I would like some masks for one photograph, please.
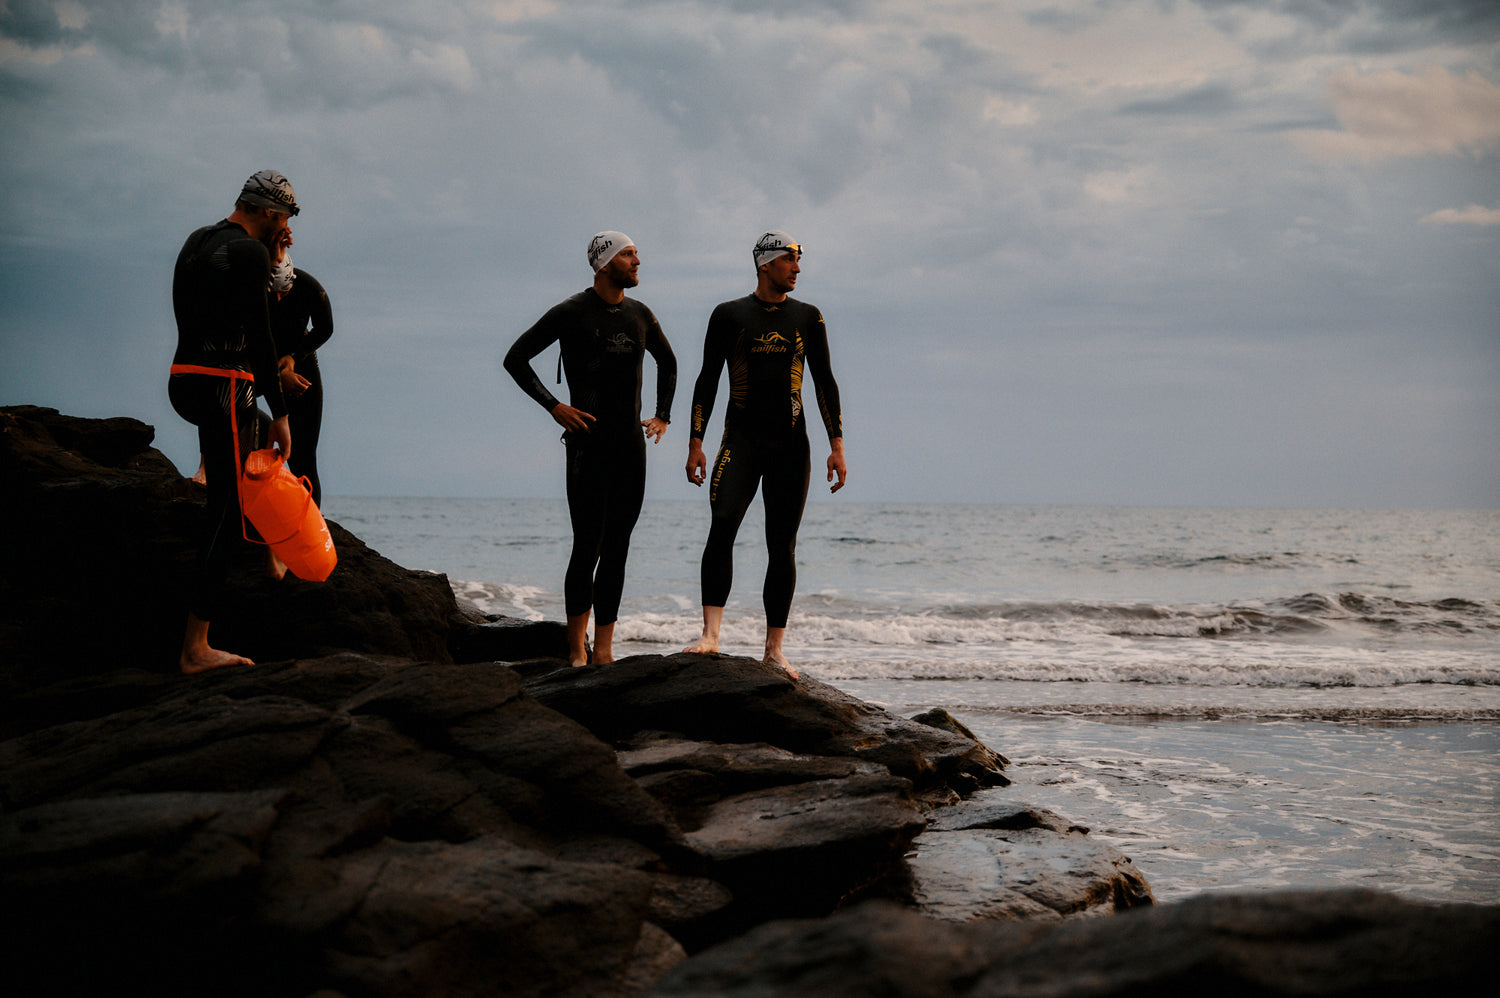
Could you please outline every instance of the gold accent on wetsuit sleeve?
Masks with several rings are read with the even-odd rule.
[[[732,355],[728,366],[729,372],[729,394],[730,404],[743,407],[749,395],[749,367],[747,358],[743,350],[737,348]]]
[[[789,369],[789,397],[792,422],[794,427],[802,414],[802,403],[801,399],[805,351],[805,346],[800,327],[794,332],[794,353]]]

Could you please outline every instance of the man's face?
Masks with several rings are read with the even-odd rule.
[[[270,209],[262,209],[258,224],[259,231],[250,233],[268,246],[272,251],[283,238],[283,234],[289,230],[289,223],[290,215]]]
[[[763,269],[773,290],[781,294],[787,294],[794,290],[798,274],[800,273],[799,253],[793,251],[778,257],[766,264]]]
[[[603,272],[612,283],[621,288],[632,288],[638,285],[638,270],[640,263],[637,248],[633,246],[627,246],[605,265]]]

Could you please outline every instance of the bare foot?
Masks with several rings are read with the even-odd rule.
[[[612,664],[615,660],[612,647],[612,640],[615,623],[605,625],[595,624],[594,645],[591,659],[594,665]]]
[[[780,651],[768,651],[763,659],[765,663],[780,666],[794,680],[800,678],[798,670],[794,668]]]
[[[581,667],[589,664],[590,659],[587,638],[587,630],[590,614],[586,612],[578,615],[568,615],[567,620],[567,643],[569,664],[574,667]]]
[[[239,665],[255,665],[253,661],[247,657],[205,646],[192,652],[184,651],[180,658],[180,669],[185,674],[195,674],[226,666]]]
[[[700,638],[694,643],[682,650],[686,653],[717,654],[720,650],[719,635],[725,608],[705,605],[703,609],[703,628]]]
[[[766,633],[765,649],[762,661],[768,664],[777,665],[786,671],[793,680],[799,678],[799,672],[792,667],[783,652],[783,648],[786,631],[785,627],[768,627]]]
[[[246,657],[212,648],[208,642],[209,622],[200,619],[189,612],[179,660],[180,670],[186,674],[194,674],[226,666],[256,664]]]

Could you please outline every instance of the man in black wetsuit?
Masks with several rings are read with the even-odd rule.
[[[179,334],[168,387],[174,411],[197,426],[208,494],[186,630],[179,663],[183,672],[193,673],[232,664],[253,664],[248,658],[210,647],[208,629],[221,604],[230,550],[242,531],[237,482],[241,459],[265,435],[289,457],[291,440],[287,411],[277,375],[277,358],[270,330],[267,301],[271,272],[269,248],[299,209],[291,184],[276,170],[262,170],[248,178],[229,217],[189,235],[178,257],[173,276],[173,307]],[[257,392],[265,398],[272,412],[269,421],[256,405]]]
[[[723,368],[729,368],[729,396],[722,440],[710,481],[711,527],[701,563],[703,632],[689,652],[718,653],[720,628],[732,581],[732,552],[737,531],[758,486],[762,492],[769,559],[763,592],[767,624],[764,659],[798,677],[782,651],[796,577],[795,546],[810,479],[810,450],[802,401],[803,366],[813,375],[819,412],[830,442],[826,476],[836,493],[846,481],[839,391],[832,372],[824,319],[816,307],[788,297],[800,272],[801,247],[784,232],[770,231],[762,235],[752,250],[758,277],[754,293],[716,306],[706,331],[703,366],[694,387],[687,473],[688,481],[701,486],[707,467],[702,443]]]
[[[323,408],[323,386],[317,352],[333,335],[333,318],[329,298],[322,285],[313,275],[293,265],[289,252],[292,243],[291,230],[287,229],[272,250],[273,263],[272,294],[268,302],[272,335],[278,357],[279,380],[286,402],[289,419],[298,443],[296,458],[287,463],[293,474],[308,478],[314,503],[322,506],[321,482],[317,464],[317,453]]]
[[[676,359],[653,313],[642,303],[625,297],[625,290],[638,284],[639,255],[633,242],[621,232],[607,230],[592,237],[587,254],[595,275],[593,285],[553,307],[515,342],[504,359],[505,370],[566,430],[566,489],[574,539],[564,584],[570,664],[588,664],[586,637],[591,608],[595,615],[593,663],[614,662],[612,642],[622,591],[630,536],[641,509],[645,484],[645,437],[658,441],[667,429],[676,380]],[[570,394],[570,405],[557,400],[536,376],[529,362],[540,352],[558,340]],[[657,366],[655,416],[640,420],[643,354],[649,351]]]

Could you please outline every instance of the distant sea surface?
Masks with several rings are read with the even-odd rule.
[[[1011,760],[1015,787],[995,792],[1055,811],[1130,854],[1163,900],[1211,890],[1365,886],[1420,899],[1500,903],[1500,511],[1387,511],[1138,508],[865,503],[822,500],[811,502],[798,539],[799,580],[787,642],[788,654],[806,674],[902,714],[943,706]],[[561,581],[571,540],[564,501],[332,497],[325,513],[400,565],[446,573],[457,593],[491,612],[536,619],[562,619]],[[700,624],[698,564],[709,521],[704,500],[649,500],[635,533],[615,651],[620,655],[671,653],[696,638]],[[725,652],[758,656],[765,626],[759,598],[766,557],[758,502],[741,530],[723,639]]]

